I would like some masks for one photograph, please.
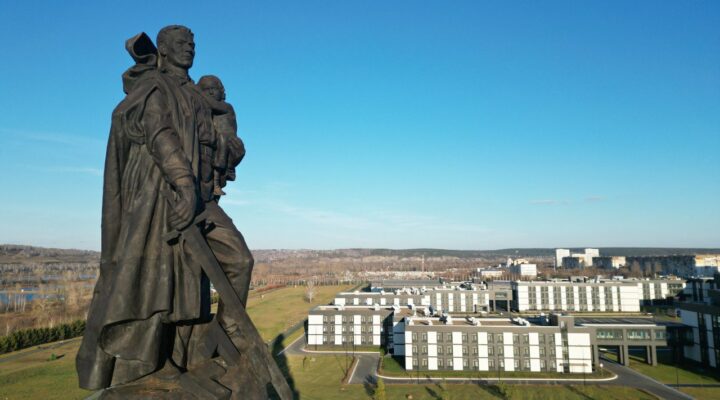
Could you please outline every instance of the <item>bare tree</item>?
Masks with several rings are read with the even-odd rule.
[[[305,295],[305,300],[310,303],[312,303],[316,293],[316,286],[314,280],[308,280],[306,284]]]

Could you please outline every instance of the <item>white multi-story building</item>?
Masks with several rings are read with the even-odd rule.
[[[705,367],[720,368],[720,275],[716,275],[714,279],[701,278],[689,280],[683,294],[684,300],[677,305],[683,323],[689,330],[685,336],[685,341],[683,351],[684,357],[700,363]]]
[[[440,316],[431,315],[428,308],[346,306],[319,306],[310,311],[307,330],[307,345],[311,348],[325,347],[329,350],[352,351],[359,347],[382,346],[402,362],[407,370],[430,371],[440,370],[557,372],[562,373],[588,373],[599,366],[599,346],[617,348],[621,363],[628,365],[630,345],[646,347],[648,364],[656,364],[656,347],[666,345],[665,327],[655,324],[650,318],[576,318],[572,316],[556,314],[531,318],[456,318],[447,314]]]
[[[482,285],[464,284],[441,287],[419,288],[406,288],[387,292],[383,291],[377,292],[343,292],[336,294],[334,301],[334,305],[363,305],[368,306],[377,305],[381,307],[390,306],[404,307],[409,306],[417,306],[432,307],[436,310],[442,310],[452,313],[477,313],[495,310],[495,301],[505,302],[511,300],[511,293],[509,288],[487,288]]]
[[[404,356],[406,370],[416,370],[431,371],[438,370],[515,371],[577,373],[591,373],[594,364],[592,330],[574,325],[573,317],[553,316],[550,325],[536,325],[525,320],[493,318],[481,318],[476,320],[407,317],[403,320],[404,340],[394,342],[394,355]]]
[[[513,299],[512,305],[513,309],[520,312],[531,311],[561,311],[584,312],[640,312],[641,290],[636,282],[612,281],[584,281],[554,280],[552,281],[518,281],[512,282]]]
[[[557,268],[562,267],[563,262],[563,258],[571,256],[570,255],[570,250],[568,249],[556,249],[556,256],[555,267]]]
[[[510,266],[510,270],[511,274],[517,275],[521,278],[537,278],[537,265],[528,263],[521,263],[519,264],[514,264]]]
[[[325,345],[338,346],[343,345],[366,346],[384,346],[392,337],[392,317],[394,311],[392,307],[362,306],[317,306],[308,313],[307,344],[321,346]]]

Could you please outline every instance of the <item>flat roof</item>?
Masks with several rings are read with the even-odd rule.
[[[645,325],[658,325],[653,319],[637,317],[581,317],[575,316],[575,325]]]

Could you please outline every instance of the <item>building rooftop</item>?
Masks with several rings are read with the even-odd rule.
[[[579,317],[575,316],[575,325],[658,325],[652,318],[632,317]]]

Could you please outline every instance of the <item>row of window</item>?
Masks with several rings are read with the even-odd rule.
[[[495,355],[504,356],[504,346],[487,346],[487,353],[489,357]],[[452,345],[447,346],[437,345],[436,348],[437,355],[449,354],[448,355],[454,354]],[[529,347],[514,347],[514,355],[521,355],[526,357],[530,357]],[[463,345],[462,350],[462,355],[466,355],[470,354],[474,355],[478,355],[478,347],[476,346],[468,347]],[[420,355],[428,355],[428,346],[412,346],[412,354],[418,354],[418,349],[420,349]],[[544,357],[547,352],[545,347],[539,347],[539,356]],[[555,347],[551,346],[549,349],[549,353],[552,357],[556,354]]]
[[[355,342],[354,335],[342,335],[342,344],[352,344]],[[361,339],[361,344],[373,344],[373,335],[360,335]],[[323,335],[323,344],[335,344],[335,335]],[[385,343],[384,337],[380,336],[381,343]]]
[[[515,371],[531,371],[531,365],[530,360],[521,360],[515,359],[513,362]],[[446,369],[450,370],[454,369],[453,360],[452,358],[437,358],[437,364],[438,370]],[[493,359],[488,359],[488,369],[490,370],[505,369],[505,360],[501,359],[497,360]],[[549,371],[554,371],[556,368],[556,364],[554,360],[552,360],[548,363],[545,359],[540,359],[539,362],[541,371],[547,371],[549,366]],[[469,369],[471,365],[473,370],[479,370],[479,361],[476,359],[462,359],[463,369]],[[428,359],[413,357],[413,368],[418,368],[419,365],[424,368],[428,368]]]
[[[487,335],[487,343],[504,343],[504,333],[489,333]],[[437,332],[437,342],[453,342],[453,337],[452,332]],[[513,343],[529,344],[529,334],[523,334],[513,333]],[[538,333],[538,338],[539,344],[546,344],[546,336],[548,343],[554,343],[555,339],[555,334],[546,334]],[[418,336],[418,332],[412,332],[412,342],[418,342],[418,337],[419,337],[421,342],[427,342],[428,338],[427,332],[423,332]],[[462,343],[468,343],[468,339],[470,339],[470,343],[477,343],[477,334],[468,335],[468,333],[462,333],[461,337]]]
[[[323,325],[323,331],[324,333],[328,332],[332,333],[338,331],[336,332],[340,332],[340,330],[336,330],[334,325]],[[365,332],[372,333],[374,327],[371,325],[360,325],[360,332]],[[341,332],[354,332],[356,326],[350,325],[342,325]],[[380,325],[380,333],[384,332],[384,327]]]

